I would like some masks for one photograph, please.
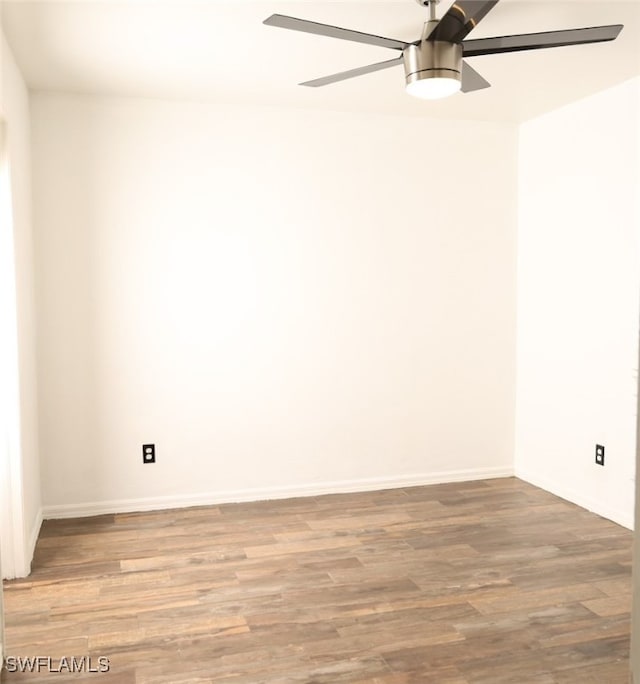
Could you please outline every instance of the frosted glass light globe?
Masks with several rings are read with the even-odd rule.
[[[425,78],[411,82],[406,85],[406,92],[411,95],[423,99],[439,99],[447,97],[459,91],[461,86],[461,81],[455,78],[441,77],[434,77],[430,78]]]

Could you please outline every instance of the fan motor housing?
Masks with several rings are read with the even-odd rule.
[[[461,75],[463,51],[461,44],[439,41],[422,40],[419,44],[412,44],[403,49],[403,55],[406,84],[428,78],[454,78],[460,81]]]

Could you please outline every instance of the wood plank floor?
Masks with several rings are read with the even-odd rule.
[[[220,684],[328,684],[487,683],[628,684],[632,533],[514,478],[381,491],[45,522],[38,543],[31,577],[5,583],[6,643],[9,656],[52,656],[54,668],[59,657],[86,656],[110,658],[109,674],[4,674],[1,682],[92,682],[104,684],[179,684],[213,682]]]

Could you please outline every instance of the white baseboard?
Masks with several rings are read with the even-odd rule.
[[[42,516],[46,519],[84,517],[107,514],[135,512],[197,506],[314,496],[337,493],[368,491],[445,483],[497,478],[512,477],[514,472],[512,467],[491,467],[478,469],[447,471],[425,474],[340,481],[270,488],[258,488],[131,499],[124,499],[44,506]]]
[[[521,479],[579,506],[616,523],[630,530],[634,530],[634,514],[625,512],[604,504],[601,502],[584,495],[570,488],[559,484],[546,476],[535,473],[529,470],[525,470],[516,466],[515,471],[515,476]]]

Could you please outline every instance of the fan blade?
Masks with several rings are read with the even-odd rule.
[[[490,87],[491,84],[487,81],[465,61],[462,62],[461,83],[461,91],[465,93],[483,89]]]
[[[465,57],[529,50],[602,42],[614,40],[622,29],[622,24],[605,26],[554,31],[470,40],[463,43],[463,53]]]
[[[500,0],[457,0],[440,20],[438,24],[428,37],[430,41],[437,41],[461,42],[466,36],[489,12]]]
[[[402,56],[389,60],[361,67],[324,77],[301,83],[298,85],[316,87],[327,85],[337,82],[384,69],[401,64],[403,60]]]
[[[274,26],[314,34],[341,39],[398,50],[403,50],[408,44],[406,42],[384,37],[324,24],[279,14],[274,14],[266,19],[263,23],[270,26]]]

